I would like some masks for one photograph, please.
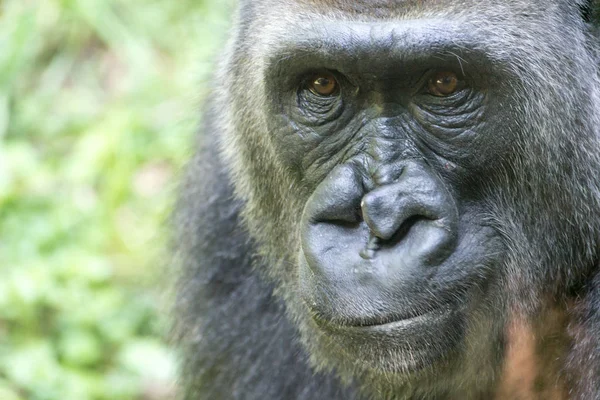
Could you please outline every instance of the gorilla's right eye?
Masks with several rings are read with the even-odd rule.
[[[308,89],[313,93],[319,96],[327,97],[336,95],[339,90],[339,85],[335,77],[330,73],[325,72],[321,72],[314,75],[309,79],[308,85]]]

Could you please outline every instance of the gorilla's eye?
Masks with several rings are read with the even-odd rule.
[[[455,73],[447,71],[442,71],[444,72],[439,72],[433,75],[428,84],[428,92],[433,95],[441,97],[449,96],[453,94],[458,90],[460,85],[460,81],[458,77]]]
[[[332,96],[338,93],[339,87],[338,83],[335,77],[331,74],[326,72],[322,72],[314,75],[310,78],[308,86],[309,90],[315,94],[319,96]]]

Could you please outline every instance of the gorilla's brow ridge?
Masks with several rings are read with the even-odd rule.
[[[389,65],[390,61],[397,64],[399,69],[412,63],[456,62],[462,72],[468,64],[480,70],[494,67],[498,68],[499,64],[491,49],[483,48],[479,39],[473,31],[463,25],[452,22],[435,20],[409,20],[396,23],[387,22],[365,23],[353,23],[351,27],[346,23],[311,24],[311,30],[290,28],[291,34],[277,34],[277,40],[270,46],[266,55],[267,64],[275,73],[279,70],[288,71],[307,66],[336,68],[336,64],[353,66],[360,70],[375,72],[378,62]]]

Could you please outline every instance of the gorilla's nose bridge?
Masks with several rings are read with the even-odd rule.
[[[372,127],[370,134],[365,137],[363,169],[364,173],[364,186],[368,191],[380,186],[395,182],[401,175],[405,165],[408,161],[422,158],[414,143],[408,134],[397,127],[397,122],[398,118],[388,118]]]

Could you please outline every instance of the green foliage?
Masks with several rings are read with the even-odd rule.
[[[222,43],[231,3],[221,0],[0,0],[0,400],[166,399],[172,394],[174,358],[163,341],[167,327],[161,315],[161,286],[157,284],[160,267],[165,264],[166,220],[173,199],[179,170],[188,157],[197,120],[197,106],[205,94],[206,82],[217,47]]]

